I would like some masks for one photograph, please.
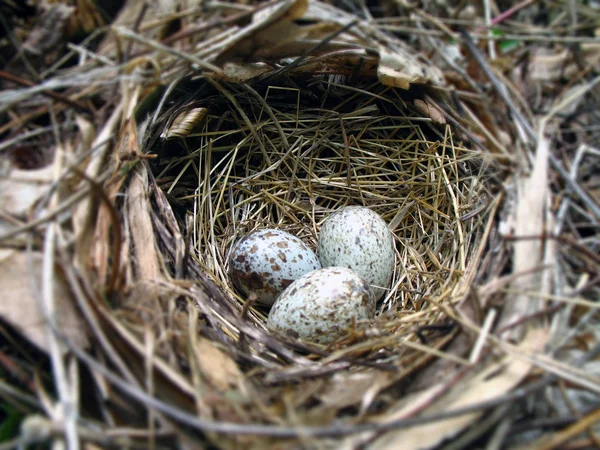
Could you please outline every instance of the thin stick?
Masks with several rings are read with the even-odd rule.
[[[42,90],[41,93],[51,98],[88,114],[92,115],[93,111],[86,106],[76,100],[72,100],[64,95],[51,90]],[[36,84],[23,78],[9,73],[3,70],[0,70],[0,78],[28,87],[33,87],[37,86]]]

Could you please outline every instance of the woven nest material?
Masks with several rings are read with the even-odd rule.
[[[185,139],[172,138],[147,149],[161,154],[152,166],[159,187],[171,197],[190,236],[190,254],[201,269],[222,288],[238,310],[247,299],[236,294],[227,275],[227,258],[235,241],[257,228],[277,227],[300,237],[315,250],[319,226],[328,215],[346,205],[362,205],[376,211],[389,223],[398,243],[397,265],[391,289],[381,304],[380,312],[390,312],[392,317],[403,316],[404,323],[413,322],[408,312],[425,312],[444,291],[453,292],[467,270],[474,270],[473,256],[478,247],[486,215],[470,216],[473,211],[483,212],[487,195],[478,152],[461,145],[450,127],[439,126],[420,114],[401,90],[381,85],[376,79],[353,78],[351,86],[330,82],[328,77],[308,75],[288,83],[271,80],[251,86],[225,85],[218,87],[237,100],[235,105],[209,83],[201,84],[190,96],[197,109],[181,113],[165,112],[164,117],[176,117],[162,136],[172,135],[181,116],[185,119],[206,105],[205,117]],[[240,116],[240,110],[252,120],[247,124]]]
[[[199,334],[227,352],[216,359],[236,358],[242,365],[234,374],[214,372],[208,384],[226,385],[242,396],[242,416],[269,423],[275,417],[258,405],[273,405],[276,398],[288,395],[301,424],[313,423],[314,418],[335,417],[343,412],[346,420],[385,412],[395,395],[384,401],[385,393],[420,383],[417,371],[438,356],[460,366],[468,362],[443,351],[459,331],[448,313],[464,300],[481,258],[482,239],[488,220],[488,187],[481,154],[458,139],[451,126],[436,124],[414,107],[415,94],[381,84],[375,77],[311,74],[239,84],[200,80],[177,87],[183,93],[168,100],[174,105],[153,124],[144,152],[159,155],[148,166],[153,174],[138,171],[132,177],[154,177],[154,232],[161,264],[172,277],[178,271],[189,280],[199,278],[200,286],[178,293],[196,301],[184,304],[184,309],[199,308]],[[237,291],[228,275],[228,256],[236,240],[256,229],[274,227],[293,233],[314,249],[320,224],[333,212],[346,205],[363,205],[381,214],[396,237],[397,263],[390,289],[378,305],[376,318],[361,332],[350,329],[345,337],[326,347],[276,336],[265,329],[267,309],[257,306]],[[185,325],[177,342],[158,346],[158,354],[185,354],[194,330]],[[183,246],[181,234],[188,236],[186,254],[178,257],[176,237],[161,224],[164,217],[173,217],[173,228],[181,224],[179,251]],[[148,302],[133,306],[132,326],[138,323],[137,315],[147,321]],[[208,357],[198,355],[200,366],[216,364]],[[164,303],[166,309],[155,310],[155,320],[168,313],[169,303]],[[133,196],[130,185],[124,195]],[[198,287],[209,295],[198,295]],[[132,222],[131,233],[139,228]],[[247,394],[250,385],[255,394]]]
[[[468,364],[464,358],[444,352],[458,332],[454,311],[465,299],[482,255],[484,231],[489,221],[488,177],[484,154],[469,143],[466,135],[424,113],[436,107],[432,97],[445,98],[434,90],[416,86],[411,91],[383,84],[373,62],[331,57],[312,62],[296,73],[279,74],[276,69],[260,69],[261,74],[241,84],[210,77],[189,77],[178,82],[161,99],[162,110],[147,125],[141,153],[157,155],[146,164],[136,168],[122,191],[127,200],[122,203],[134,249],[133,266],[146,264],[139,260],[156,259],[165,279],[159,284],[141,275],[145,293],[155,293],[140,305],[137,283],[123,318],[133,327],[161,321],[161,317],[171,317],[174,304],[163,299],[179,295],[179,324],[172,324],[178,339],[157,342],[156,355],[183,358],[176,366],[187,368],[198,389],[205,382],[220,400],[210,407],[203,398],[197,400],[216,417],[230,416],[237,422],[314,425],[343,416],[345,423],[358,423],[386,412],[401,398],[398,393],[436,381],[431,373],[420,379],[419,371],[437,358],[454,369]],[[236,291],[228,273],[228,257],[235,242],[255,229],[274,227],[288,231],[314,248],[321,223],[333,212],[347,205],[364,205],[382,215],[396,239],[396,267],[390,289],[378,305],[376,318],[360,331],[351,329],[333,345],[323,346],[274,335],[265,328],[267,311]],[[138,239],[140,216],[132,212],[142,187],[149,185],[152,193],[143,208],[153,221],[146,237]],[[169,277],[190,279],[191,285],[168,282]],[[148,253],[148,242],[155,241],[156,251]],[[191,342],[198,353],[188,354]],[[256,441],[257,448],[267,444]]]
[[[3,223],[2,239],[15,248],[38,244],[34,259],[12,254],[4,259],[9,289],[18,289],[17,266],[42,277],[49,332],[30,340],[48,353],[56,372],[58,405],[73,405],[77,386],[91,386],[81,410],[43,407],[69,443],[82,439],[113,445],[165,448],[335,448],[356,449],[433,448],[451,437],[455,449],[475,441],[507,412],[515,389],[536,367],[592,390],[598,387],[579,372],[539,355],[548,338],[543,312],[541,298],[551,283],[540,267],[555,264],[557,249],[536,235],[554,224],[546,206],[549,144],[543,137],[544,120],[536,137],[526,119],[512,103],[495,118],[480,92],[455,95],[433,63],[366,20],[319,1],[290,0],[258,5],[214,5],[220,16],[165,38],[159,29],[166,19],[147,20],[137,33],[117,22],[97,53],[125,63],[117,67],[98,57],[85,69],[58,78],[38,91],[64,86],[110,85],[118,74],[121,97],[118,103],[99,112],[103,128],[93,139],[92,124],[79,115],[57,154],[41,201],[13,214],[43,218]],[[395,237],[396,264],[391,286],[377,306],[376,318],[326,346],[283,336],[266,329],[268,309],[236,290],[228,274],[228,257],[235,242],[254,230],[273,227],[288,231],[315,249],[319,230],[327,216],[347,205],[363,205],[380,214]],[[507,167],[535,147],[530,170],[511,177]],[[503,144],[513,138],[495,129],[503,125],[531,147],[508,152]],[[585,268],[600,263],[596,255],[580,246],[572,259]],[[76,109],[88,108],[73,98],[54,92],[54,98]],[[451,72],[456,85],[475,85],[467,72]],[[508,249],[501,237],[514,232],[521,240]],[[52,319],[62,300],[70,304],[69,314]],[[18,92],[4,97],[15,104],[33,94]],[[532,392],[554,379],[548,376],[530,384]],[[177,10],[174,21],[185,21],[185,14]],[[503,186],[496,180],[499,174],[510,180]],[[47,422],[28,423],[33,431]],[[145,16],[144,8],[126,18]],[[64,358],[70,351],[78,362]],[[21,238],[28,231],[35,239]]]

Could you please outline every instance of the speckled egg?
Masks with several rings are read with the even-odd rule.
[[[258,302],[267,305],[271,305],[282,291],[303,275],[321,267],[315,253],[303,242],[298,238],[284,231],[276,229],[263,229],[251,233],[237,242],[229,258],[229,276],[238,289],[245,295],[256,294]]]
[[[311,341],[321,343],[330,343],[340,338],[353,323],[374,318],[375,311],[375,300],[372,290],[365,281],[350,269],[338,267],[330,267],[313,271],[298,279],[282,292],[270,311],[267,322],[267,327],[292,337],[298,337]]]
[[[353,270],[370,284],[374,292],[376,300],[380,299],[388,290],[395,267],[395,249],[394,238],[385,221],[376,213],[368,208],[359,206],[347,206],[330,215],[322,225],[319,233],[318,248],[319,257],[322,267],[346,267]]]

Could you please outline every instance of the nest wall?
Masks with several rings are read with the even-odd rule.
[[[224,291],[226,297],[238,311],[247,300],[237,293],[227,275],[227,258],[234,242],[256,228],[277,227],[298,236],[315,250],[319,226],[333,211],[348,205],[364,205],[379,213],[390,226],[396,239],[397,263],[391,288],[378,308],[389,319],[422,312],[445,292],[452,292],[469,268],[484,222],[485,214],[471,214],[481,206],[487,187],[479,153],[462,143],[450,126],[436,123],[415,109],[414,101],[420,94],[382,85],[373,77],[314,75],[291,78],[258,80],[251,84],[218,83],[204,81],[190,82],[181,88],[185,102],[175,99],[154,132],[153,148],[160,156],[152,168],[158,184],[167,195],[190,237],[190,252],[200,269]],[[267,311],[251,307],[254,323],[262,326]],[[185,118],[192,116],[184,135],[174,132]]]

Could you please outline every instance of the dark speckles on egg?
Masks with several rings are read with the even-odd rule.
[[[365,207],[351,206],[340,209],[330,215],[321,226],[318,242],[318,250],[319,258],[323,267],[339,266],[352,268],[372,286],[377,299],[381,298],[386,292],[391,283],[395,265],[395,245],[393,235],[382,218],[376,213]]]
[[[229,260],[229,276],[242,295],[256,294],[259,302],[271,305],[280,293],[295,280],[307,273],[320,268],[320,264],[315,254],[298,238],[281,230],[273,229],[266,229],[253,232],[238,241],[231,252]]]
[[[343,336],[347,329],[357,323],[366,321],[373,318],[375,310],[375,301],[371,290],[364,280],[351,270],[337,267],[320,269],[305,275],[293,283],[282,293],[273,306],[268,318],[267,325],[270,329],[286,334],[292,331],[297,332],[299,337],[306,340],[323,343],[329,343]]]

